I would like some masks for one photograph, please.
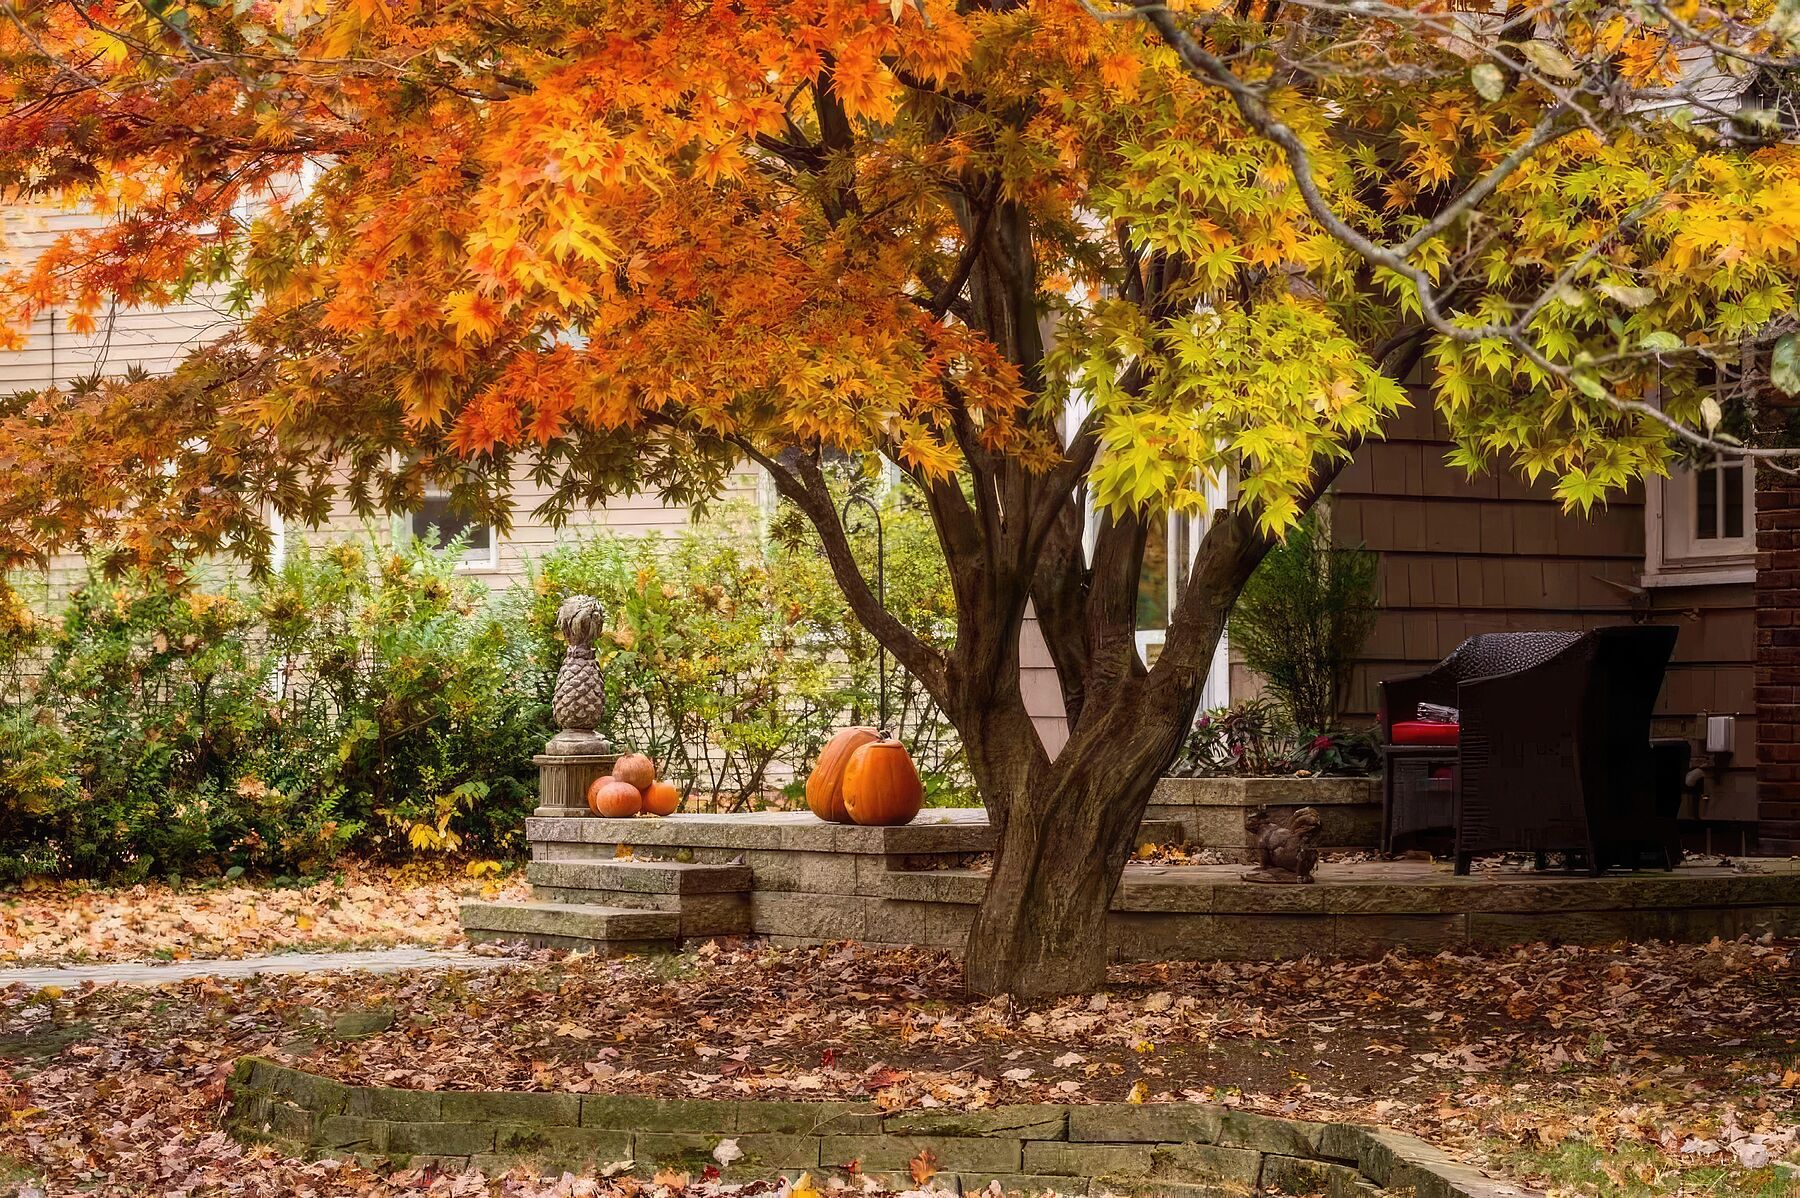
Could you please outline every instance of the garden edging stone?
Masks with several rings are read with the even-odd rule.
[[[938,1188],[978,1190],[997,1180],[1004,1192],[1183,1197],[1221,1193],[1325,1194],[1332,1198],[1532,1198],[1531,1191],[1489,1177],[1410,1134],[1345,1123],[1312,1123],[1208,1104],[1027,1104],[968,1111],[940,1109],[883,1113],[870,1103],[684,1099],[529,1092],[423,1091],[349,1085],[258,1057],[240,1058],[228,1083],[227,1129],[242,1142],[263,1142],[300,1157],[353,1156],[370,1164],[432,1164],[447,1170],[478,1168],[491,1174],[524,1165],[554,1176],[565,1170],[718,1168],[715,1151],[726,1139],[736,1142],[721,1171],[727,1179],[769,1179],[777,1175],[865,1176],[896,1189],[919,1188],[910,1176],[913,1161],[931,1160]]]

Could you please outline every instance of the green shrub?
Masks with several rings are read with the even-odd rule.
[[[1350,670],[1372,630],[1376,612],[1378,556],[1365,549],[1335,547],[1316,509],[1290,531],[1285,542],[1273,547],[1243,589],[1230,620],[1230,643],[1243,653],[1247,666],[1262,675],[1295,728],[1324,729],[1334,725],[1350,680]]]
[[[620,747],[647,752],[681,786],[741,808],[785,781],[792,791],[837,727],[875,720],[876,646],[851,617],[816,544],[779,516],[765,535],[751,519],[692,528],[673,538],[599,536],[548,555],[523,584],[498,597],[457,569],[462,546],[382,548],[374,539],[294,549],[279,569],[260,579],[219,584],[198,570],[183,578],[88,579],[57,619],[38,618],[14,590],[0,588],[0,880],[40,873],[132,878],[235,868],[307,874],[345,851],[391,857],[448,851],[508,856],[523,848],[523,820],[537,800],[534,756],[552,732],[548,706],[563,653],[553,615],[568,593],[592,593],[605,605],[610,627],[599,646],[608,689],[607,735]],[[954,634],[954,609],[930,524],[900,490],[888,502],[888,606],[930,640]],[[959,801],[969,789],[954,735],[925,694],[889,660],[890,723],[919,759],[932,802]],[[859,526],[853,539],[873,574],[873,531]]]
[[[545,717],[532,687],[519,682],[514,642],[491,612],[480,584],[454,575],[459,550],[410,549],[386,554],[353,544],[296,552],[278,573],[256,583],[208,588],[202,578],[89,579],[57,621],[37,621],[29,642],[0,628],[0,649],[11,680],[0,715],[0,874],[56,873],[127,878],[243,867],[285,872],[313,872],[346,848],[393,857],[420,850],[515,851],[535,792],[530,756],[545,737]]]
[[[1201,714],[1169,771],[1173,776],[1239,776],[1272,777],[1299,775],[1372,776],[1381,769],[1379,740],[1373,730],[1297,729],[1277,703],[1259,698]]]
[[[535,566],[526,587],[505,599],[509,622],[531,629],[529,649],[540,697],[547,702],[563,649],[555,633],[555,611],[570,594],[590,594],[602,602],[610,627],[596,648],[606,678],[607,715],[603,731],[617,747],[651,754],[664,775],[689,792],[718,797],[727,808],[743,808],[770,788],[777,774],[801,779],[826,740],[839,726],[875,720],[877,681],[875,644],[852,617],[816,545],[779,516],[766,535],[748,518],[691,528],[674,537],[598,538],[556,551]],[[888,516],[889,608],[931,637],[954,626],[943,614],[948,592],[934,538],[921,554],[918,530],[930,524],[895,504]],[[930,792],[941,800],[966,789],[954,735],[921,690],[889,659],[890,722],[918,759]],[[872,572],[873,534],[859,530],[858,544],[867,539]]]
[[[287,794],[297,790],[333,804],[362,850],[395,856],[411,851],[455,850],[505,854],[522,848],[523,818],[535,804],[535,771],[530,761],[549,734],[547,703],[530,672],[530,659],[480,581],[457,573],[461,545],[438,549],[414,542],[395,550],[349,542],[318,550],[302,547],[258,590],[269,649],[279,663],[278,710],[292,752],[269,766],[279,775],[262,780]]]

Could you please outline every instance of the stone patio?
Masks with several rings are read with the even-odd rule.
[[[756,935],[783,946],[853,939],[872,944],[960,948],[986,880],[980,863],[993,846],[993,834],[980,810],[930,810],[903,828],[865,828],[826,824],[803,812],[623,819],[548,817],[530,819],[532,902],[464,904],[462,922],[471,941],[509,941],[616,953],[669,947],[717,936]],[[1323,863],[1312,886],[1270,886],[1243,882],[1239,865],[1129,865],[1113,902],[1110,949],[1116,960],[1279,959],[1315,953],[1369,958],[1401,946],[1422,951],[1541,942],[1602,943],[1627,939],[1705,940],[1749,934],[1800,935],[1800,861],[1767,859],[1732,867],[1692,865],[1670,872],[1612,873],[1602,877],[1495,868],[1457,879],[1446,862]],[[1167,822],[1145,821],[1143,840],[1167,844],[1182,834]]]

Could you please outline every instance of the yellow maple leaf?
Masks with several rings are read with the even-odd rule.
[[[501,315],[498,304],[482,293],[471,290],[459,290],[446,297],[444,304],[445,316],[459,343],[472,338],[478,342],[489,340],[500,325]]]

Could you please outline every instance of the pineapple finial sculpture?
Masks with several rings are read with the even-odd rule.
[[[555,755],[604,754],[611,750],[606,740],[596,731],[605,713],[604,680],[592,646],[604,628],[604,612],[599,600],[578,594],[565,600],[558,610],[557,625],[568,646],[558,674],[553,697],[552,712],[559,731],[546,746],[545,753]]]

